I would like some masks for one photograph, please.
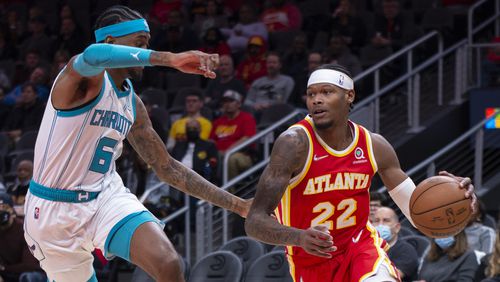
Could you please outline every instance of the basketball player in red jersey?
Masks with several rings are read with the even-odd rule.
[[[383,249],[385,244],[369,221],[369,189],[373,175],[378,172],[391,197],[409,220],[409,199],[415,187],[414,183],[401,169],[394,148],[382,137],[349,120],[348,115],[355,96],[353,82],[348,71],[338,65],[324,65],[312,73],[308,81],[306,102],[309,114],[305,119],[292,126],[277,139],[269,163],[259,181],[256,195],[245,224],[247,234],[268,244],[285,245],[292,277],[298,282],[332,281],[337,282],[364,281],[400,281],[398,273]],[[458,180],[467,197],[472,197],[472,207],[474,211],[476,199],[470,179],[455,176],[446,172],[441,172]]]

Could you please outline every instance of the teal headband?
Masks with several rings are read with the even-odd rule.
[[[96,42],[100,42],[105,40],[107,36],[118,37],[141,31],[150,32],[149,27],[145,19],[135,19],[137,20],[132,20],[118,23],[100,28],[95,31]]]

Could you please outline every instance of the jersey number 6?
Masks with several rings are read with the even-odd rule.
[[[328,219],[335,213],[335,206],[328,202],[322,202],[317,204],[313,209],[313,213],[321,213],[311,221],[311,226],[316,226],[321,225],[325,226],[330,230],[336,229],[340,229],[352,226],[356,224],[356,216],[353,215],[357,208],[357,203],[353,198],[349,198],[341,201],[337,206],[337,210],[345,210],[337,219],[335,228],[333,224],[333,221]]]
[[[117,140],[106,137],[102,137],[96,147],[96,151],[94,154],[89,170],[99,173],[103,174],[107,173],[111,164],[112,159],[113,155],[113,151],[118,142]],[[107,147],[109,151],[105,150]]]

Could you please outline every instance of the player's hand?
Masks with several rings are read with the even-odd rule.
[[[328,230],[326,226],[313,226],[302,232],[299,239],[299,246],[303,248],[306,252],[312,255],[326,258],[330,258],[333,256],[329,253],[337,250],[337,247],[333,245],[333,239]]]
[[[199,51],[189,51],[176,54],[172,60],[171,66],[185,73],[196,74],[202,75],[208,78],[212,79],[216,77],[215,70],[219,64],[219,54],[209,54]]]
[[[242,199],[243,201],[242,210],[239,214],[241,217],[246,218],[249,212],[251,206],[253,202],[253,198],[249,199]]]
[[[477,206],[477,197],[474,192],[475,189],[470,178],[468,177],[464,177],[456,176],[446,171],[441,171],[440,170],[439,175],[446,176],[453,178],[459,182],[460,184],[459,183],[460,188],[465,189],[466,189],[465,196],[467,198],[471,198],[472,201],[471,204],[472,213],[474,214],[476,212]]]

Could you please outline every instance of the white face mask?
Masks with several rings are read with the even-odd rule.
[[[381,238],[388,242],[391,241],[392,237],[393,237],[392,234],[391,229],[388,225],[380,224],[379,225],[375,227],[379,233]]]

